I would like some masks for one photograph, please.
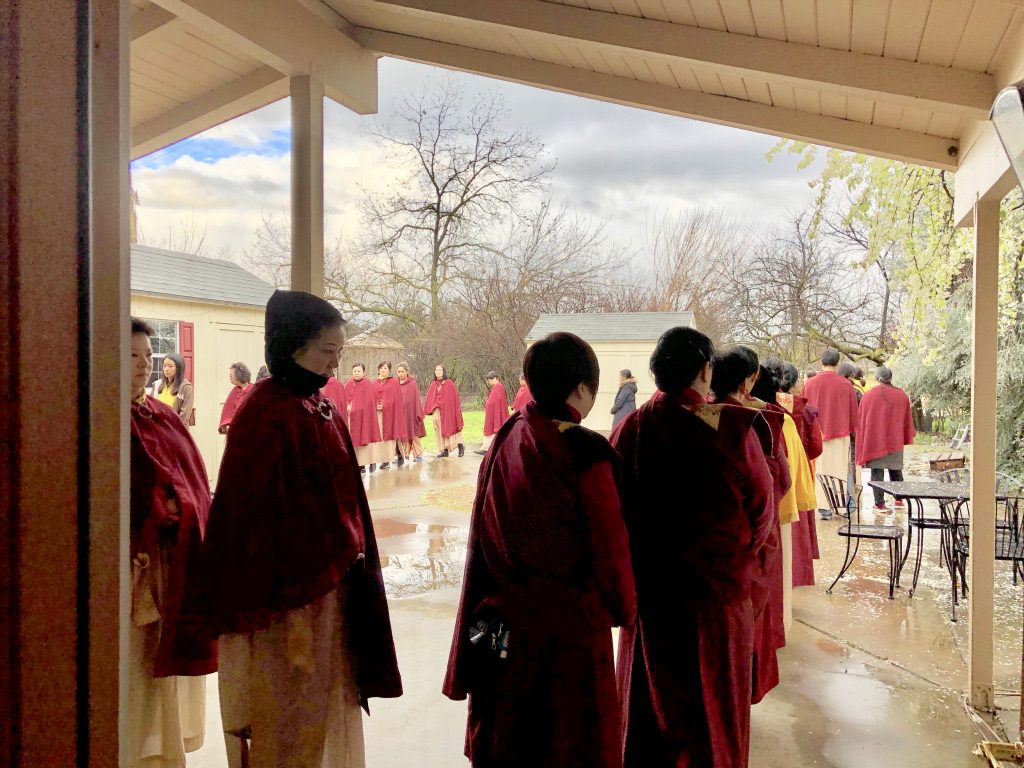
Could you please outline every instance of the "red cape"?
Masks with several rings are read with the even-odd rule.
[[[308,605],[346,582],[345,621],[362,705],[371,697],[395,697],[402,693],[373,524],[351,442],[340,412],[324,403],[318,393],[303,399],[271,377],[257,384],[229,433],[203,548],[203,585],[206,620],[214,634],[258,631],[267,627],[276,614]]]
[[[749,580],[759,548],[773,528],[772,479],[753,425],[759,414],[744,407],[705,404],[698,394],[689,390],[677,396],[659,394],[625,418],[611,438],[626,462],[625,516],[631,536],[640,610],[637,625],[621,630],[617,668],[621,698],[627,705],[623,738],[626,766],[711,765],[722,768],[748,765],[753,633]]]
[[[148,395],[144,406],[134,402],[131,407],[131,468],[130,551],[132,558],[144,554],[153,565],[159,561],[161,548],[168,550],[169,571],[162,596],[160,634],[152,673],[154,677],[178,675],[204,675],[216,671],[216,645],[186,608],[188,583],[200,566],[200,548],[210,509],[211,499],[207,474],[198,450],[186,426],[175,411]],[[167,501],[174,498],[181,518],[176,527],[168,522]]]
[[[416,378],[410,375],[404,382],[399,382],[403,401],[405,422],[408,435],[407,440],[416,437],[426,437],[426,432],[423,408]]]
[[[334,403],[335,407],[342,416],[343,420],[347,420],[347,396],[345,390],[345,385],[334,376],[330,376],[327,383],[321,390],[321,396],[329,399]]]
[[[823,370],[807,381],[803,392],[809,404],[817,409],[823,438],[826,441],[847,436],[857,431],[858,415],[858,405],[855,390],[849,381],[834,371]]]
[[[247,384],[242,388],[232,386],[230,391],[223,406],[218,429],[222,430],[226,427],[230,427],[231,422],[245,398],[251,390],[252,384]]]
[[[374,387],[376,403],[382,405],[381,416],[381,441],[406,440],[410,439],[404,411],[404,401],[400,385],[397,378],[391,375],[385,380],[374,380]]]
[[[813,560],[819,559],[819,552],[816,529],[817,510],[800,510],[800,519],[792,524],[791,530],[792,540],[792,566],[794,587],[815,585]],[[790,411],[798,430],[803,447],[811,464],[812,477],[814,466],[812,461],[822,454],[822,434],[817,422],[817,410],[800,396],[779,393],[778,402]]]
[[[348,404],[351,408],[348,414],[348,425],[352,441],[357,446],[362,446],[381,441],[380,429],[377,421],[376,398],[376,389],[373,381],[364,377],[360,380],[350,379],[345,383],[345,392]]]
[[[568,768],[609,768],[621,765],[620,710],[616,694],[610,628],[634,621],[636,602],[626,529],[621,516],[613,469],[618,459],[604,438],[570,421],[557,422],[530,404],[501,427],[481,466],[470,531],[463,589],[443,693],[454,700],[470,697],[466,753],[477,766],[564,766]],[[469,630],[479,618],[496,618],[510,624],[509,656],[498,674],[479,665],[478,648],[469,642]]]
[[[532,395],[527,385],[524,384],[519,387],[513,401],[512,406],[512,411],[519,411],[523,409],[528,402],[532,401]]]
[[[484,435],[489,436],[495,434],[509,417],[507,394],[503,383],[498,380],[490,390],[485,404]]]
[[[432,414],[435,409],[440,409],[441,432],[443,437],[449,437],[462,431],[464,424],[459,394],[454,382],[449,378],[439,382],[436,378],[430,385],[425,398],[424,409],[424,414]]]
[[[903,390],[890,384],[879,384],[864,394],[860,404],[860,419],[856,443],[856,463],[860,466],[864,466],[870,461],[900,450],[913,443],[916,432],[913,423],[910,399]]]

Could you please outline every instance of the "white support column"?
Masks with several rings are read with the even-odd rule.
[[[971,503],[969,577],[969,606],[970,628],[969,653],[969,690],[972,707],[984,711],[994,711],[993,689],[994,567],[996,440],[996,402],[999,228],[999,199],[993,200],[976,200],[974,207],[975,246],[973,296],[971,463]]]
[[[323,121],[323,106],[324,90],[322,82],[309,76],[297,76],[290,79],[291,107],[291,288],[322,296],[324,292],[323,265],[324,246]]]

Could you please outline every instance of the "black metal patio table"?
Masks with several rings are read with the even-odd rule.
[[[929,529],[939,530],[941,538],[940,545],[943,549],[943,555],[948,558],[950,553],[945,551],[948,523],[941,517],[926,517],[924,509],[924,501],[929,500],[938,502],[967,500],[970,496],[970,486],[965,483],[953,483],[930,480],[912,480],[908,481],[870,481],[868,485],[907,503],[908,536],[902,566],[909,555],[915,526],[920,530],[916,545],[916,560],[912,583],[909,594],[912,598],[917,585],[923,556],[924,530]]]

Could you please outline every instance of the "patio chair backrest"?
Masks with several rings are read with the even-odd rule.
[[[1024,482],[1008,473],[996,471],[996,492],[1000,494],[1024,496]],[[971,479],[970,468],[956,468],[941,472],[936,475],[936,479],[940,482],[969,484]]]
[[[818,474],[817,478],[824,492],[829,505],[833,513],[845,516],[847,512],[847,486],[845,480],[831,475]],[[860,496],[863,488],[858,487],[855,500],[856,518],[850,521],[859,523],[860,515]]]

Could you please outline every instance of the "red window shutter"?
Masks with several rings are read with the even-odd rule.
[[[179,321],[179,353],[183,359],[185,370],[185,376],[190,382],[195,383],[194,362],[194,323]]]

